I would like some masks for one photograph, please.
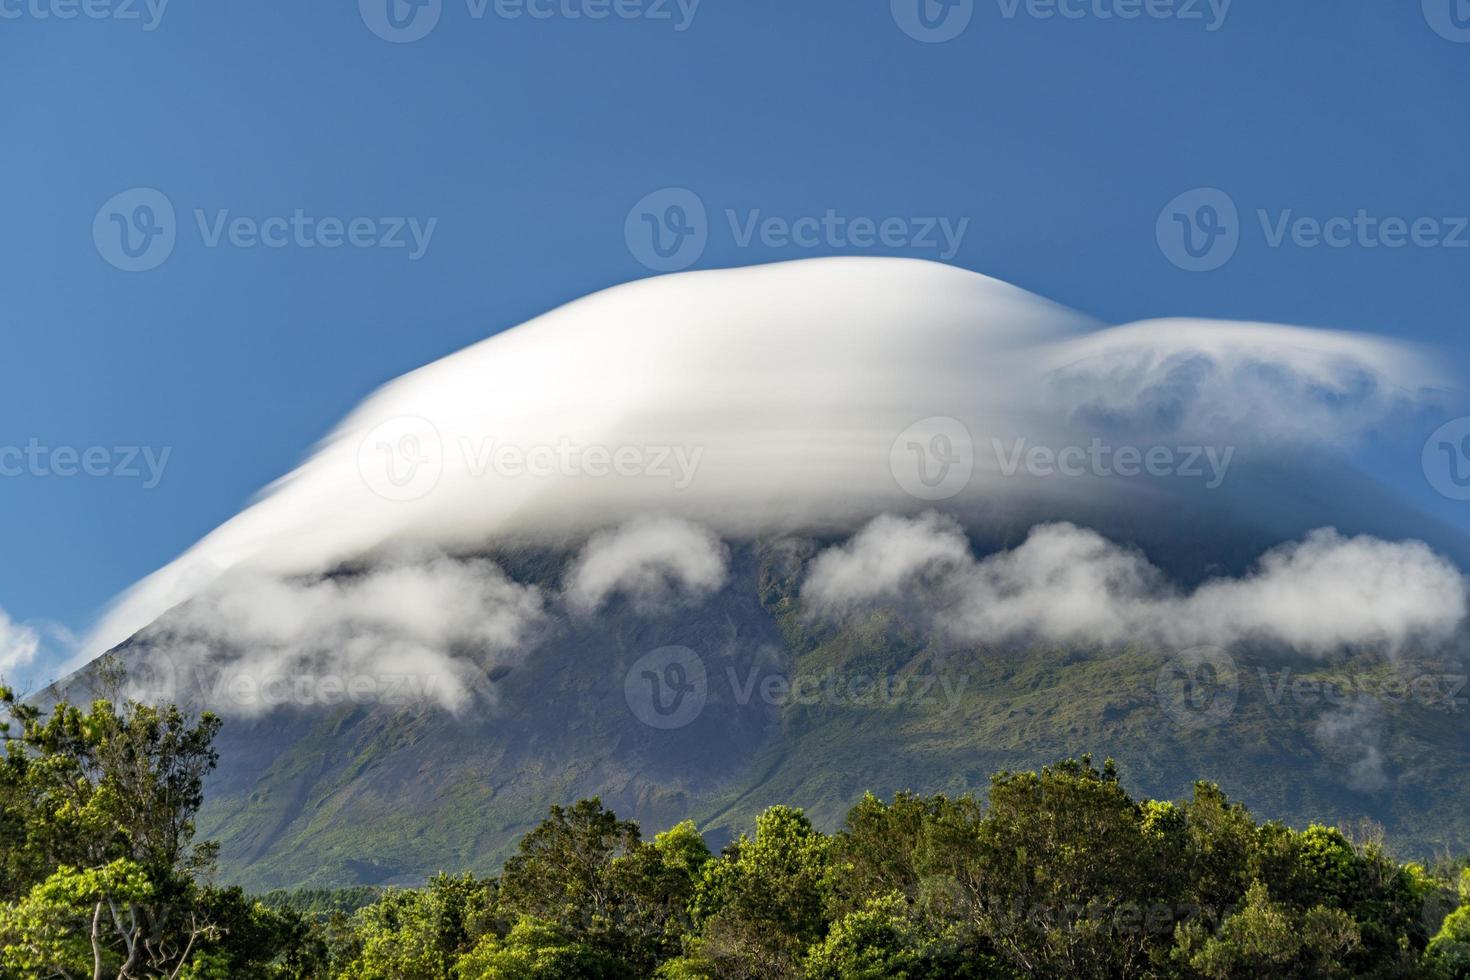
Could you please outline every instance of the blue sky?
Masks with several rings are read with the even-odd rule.
[[[916,0],[553,0],[444,0],[419,10],[392,0],[411,42],[389,25],[386,0],[340,3],[167,4],[95,0],[0,0],[0,132],[5,133],[0,218],[1,447],[74,447],[80,459],[0,478],[0,605],[13,619],[85,628],[110,596],[176,555],[293,465],[357,400],[398,374],[589,291],[650,274],[624,232],[635,203],[666,188],[687,188],[707,213],[695,269],[833,254],[892,254],[947,259],[1117,322],[1171,314],[1250,319],[1375,331],[1433,344],[1462,365],[1470,284],[1470,236],[1454,219],[1470,211],[1470,12],[1461,0],[1381,4],[1078,0],[1062,3],[974,0],[949,11],[926,0],[938,43],[923,42]],[[1155,227],[1169,202],[1195,188],[1219,188],[1237,210],[1234,254],[1210,272],[1180,269]],[[1433,219],[1414,241],[1391,249],[1338,222],[1345,246],[1313,245],[1310,226],[1271,244],[1280,220],[1352,218],[1362,211],[1371,221]],[[1465,524],[1462,508],[1424,485],[1417,444],[1377,448],[1382,474],[1420,505]],[[147,271],[125,271],[118,221],[141,248],[168,217],[134,189],[153,188],[174,212],[172,249]],[[843,229],[785,242],[778,229],[742,240],[752,218],[823,218],[831,210]],[[903,219],[868,246],[861,226]],[[1184,197],[1180,212],[1203,222],[1199,197]],[[670,197],[655,195],[652,209],[667,219]]]

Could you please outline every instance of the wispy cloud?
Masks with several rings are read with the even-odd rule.
[[[639,609],[648,610],[684,596],[704,596],[720,588],[727,578],[728,548],[710,531],[686,521],[669,518],[641,518],[614,530],[594,535],[568,570],[565,586],[567,603],[575,613],[592,614],[617,594],[629,599]]]
[[[40,637],[35,628],[23,624],[14,622],[4,610],[0,610],[0,678],[12,678],[22,669],[28,667],[35,661],[40,649]]]
[[[1139,552],[1067,523],[1038,526],[1019,547],[977,559],[958,522],[931,512],[913,519],[885,515],[874,520],[849,542],[819,554],[813,561],[801,593],[811,612],[838,617],[869,606],[901,604],[916,611],[931,629],[954,640],[982,643],[1025,639],[1109,645],[1142,642],[1179,647],[1258,640],[1320,657],[1346,647],[1372,648],[1393,655],[1414,642],[1441,643],[1461,627],[1467,612],[1466,583],[1458,569],[1420,542],[1388,542],[1365,536],[1346,537],[1328,528],[1272,550],[1244,577],[1209,580],[1191,592],[1177,588]]]
[[[514,583],[491,561],[440,558],[380,565],[360,574],[315,580],[245,572],[232,574],[143,633],[127,657],[133,695],[141,700],[201,700],[218,713],[254,716],[287,703],[306,706],[354,701],[435,704],[452,711],[464,710],[477,697],[495,697],[486,676],[495,666],[519,660],[534,644],[545,615],[545,599],[537,588]]]
[[[1330,710],[1318,718],[1312,729],[1315,739],[1328,755],[1345,785],[1360,792],[1371,793],[1384,789],[1390,782],[1386,769],[1383,747],[1384,735],[1384,712],[1381,705],[1360,702]]]

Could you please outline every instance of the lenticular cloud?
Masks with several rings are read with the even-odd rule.
[[[1303,328],[1166,320],[1113,328],[1007,284],[960,269],[914,260],[846,258],[676,275],[636,282],[582,299],[390,382],[353,411],[296,470],[271,485],[249,507],[121,598],[89,639],[85,655],[100,653],[229,574],[309,575],[406,546],[452,553],[528,538],[580,547],[590,536],[651,514],[698,525],[723,539],[804,530],[848,533],[880,514],[914,515],[939,505],[972,527],[1007,529],[1048,521],[1156,525],[1178,507],[1213,508],[1235,520],[1266,520],[1275,491],[1252,482],[1264,467],[1276,481],[1320,482],[1316,454],[1347,452],[1363,432],[1388,423],[1442,384],[1431,365],[1412,350],[1379,339]],[[1171,449],[1229,445],[1236,461],[1219,494],[1184,476],[1132,480],[1096,471],[1075,479],[1006,467],[992,445],[1067,448],[1095,441]],[[621,544],[574,574],[573,600],[594,609],[627,571],[637,594],[673,575],[675,584],[713,587],[723,572],[671,524]],[[898,469],[913,448],[941,454],[935,483],[915,484]],[[1338,482],[1328,497],[1339,502],[1355,495]],[[1238,593],[1220,593],[1216,604],[1245,603]],[[896,574],[882,561],[874,574]]]

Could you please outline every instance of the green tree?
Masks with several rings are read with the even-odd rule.
[[[501,907],[515,914],[529,916],[569,931],[603,931],[614,921],[618,894],[613,872],[613,860],[635,851],[641,839],[637,823],[620,820],[597,799],[580,801],[570,808],[552,807],[548,818],[522,839],[515,854],[506,863],[500,882]]]
[[[440,874],[419,890],[390,889],[379,901],[358,911],[354,917],[355,942],[351,943],[351,958],[337,967],[340,976],[354,980],[447,980],[460,956],[472,950],[481,937],[491,931],[495,909],[495,885],[471,875],[452,876]]]
[[[807,949],[824,936],[827,925],[825,910],[831,890],[832,839],[816,830],[801,810],[775,805],[758,816],[754,838],[742,836],[730,845],[720,859],[706,864],[691,905],[698,936],[691,944],[690,961],[679,969],[699,969],[720,977],[795,977]]]
[[[1428,954],[1432,963],[1447,976],[1460,980],[1470,977],[1470,867],[1461,872],[1458,882],[1459,907],[1446,916],[1428,946]]]
[[[1357,975],[1345,960],[1360,943],[1359,932],[1351,917],[1340,909],[1317,905],[1298,916],[1282,903],[1272,901],[1265,885],[1257,880],[1249,886],[1243,906],[1226,918],[1217,935],[1209,936],[1198,927],[1180,927],[1177,957],[1198,973],[1213,980],[1260,977],[1345,978]]]
[[[219,933],[197,908],[198,878],[213,867],[215,845],[195,840],[194,818],[203,799],[203,779],[218,761],[212,745],[220,721],[208,714],[192,719],[173,706],[157,708],[115,698],[97,700],[85,711],[62,702],[46,713],[0,687],[5,759],[0,771],[0,862],[7,872],[0,886],[0,956],[7,968],[24,973],[34,958],[90,951],[89,975],[172,975]],[[97,670],[105,688],[117,689],[117,665],[105,662]],[[77,964],[70,960],[55,968],[70,975]]]
[[[1161,930],[1154,909],[1176,910],[1179,897],[1169,889],[1174,874],[1151,858],[1161,853],[1163,828],[1157,819],[1145,824],[1145,810],[1125,793],[1111,761],[1099,771],[1085,755],[1081,760],[1066,760],[1037,772],[999,774],[992,780],[988,809],[978,828],[977,862],[970,874],[979,879],[977,925],[1012,962],[1029,974],[1079,977],[1139,974],[1149,962]]]
[[[644,975],[680,951],[682,940],[690,925],[689,909],[701,872],[712,856],[693,822],[686,821],[654,837],[653,842],[640,842],[612,861],[608,872],[614,893],[613,905],[619,942],[602,944]]]
[[[626,963],[598,948],[577,941],[553,924],[523,916],[504,938],[493,935],[484,936],[473,949],[459,958],[454,973],[457,980],[564,980],[569,977],[584,980],[630,980],[641,975]]]
[[[895,892],[870,900],[862,909],[848,913],[833,924],[825,939],[813,946],[804,961],[803,975],[810,980],[962,980],[968,978],[1009,976],[990,956],[976,955],[967,943],[950,934],[936,933],[914,915],[906,900]]]

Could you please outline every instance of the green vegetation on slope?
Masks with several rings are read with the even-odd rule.
[[[278,894],[259,900],[208,884],[215,848],[195,840],[194,827],[219,721],[166,709],[99,699],[86,711],[62,703],[45,714],[0,688],[6,750],[0,783],[0,980],[42,977],[453,980],[600,978],[858,980],[987,977],[1470,978],[1470,872],[1462,861],[1399,864],[1379,842],[1313,823],[1302,830],[1256,818],[1206,781],[1177,803],[1135,798],[1125,790],[1111,761],[1098,769],[1086,755],[1032,771],[997,773],[984,794],[863,796],[833,833],[823,833],[800,808],[769,806],[717,855],[690,821],[647,839],[636,822],[620,819],[596,798],[558,807],[520,839],[498,876],[438,874],[418,889]]]
[[[1231,713],[1212,725],[1184,726],[1161,708],[1157,683],[1168,653],[1146,648],[936,648],[892,611],[834,626],[805,619],[796,598],[803,557],[792,545],[736,549],[730,586],[707,601],[662,617],[614,607],[590,623],[569,622],[495,681],[496,703],[455,718],[438,709],[385,705],[283,710],[257,721],[234,721],[221,735],[222,764],[200,816],[200,830],[220,842],[224,879],[258,891],[297,887],[418,885],[443,866],[492,874],[551,805],[594,795],[621,814],[660,828],[693,819],[717,847],[736,837],[772,802],[800,806],[822,830],[836,830],[850,804],[865,792],[981,793],[994,771],[1028,769],[1085,751],[1120,760],[1130,793],[1163,800],[1186,796],[1198,778],[1233,787],[1263,816],[1298,825],[1376,820],[1399,853],[1420,858],[1470,850],[1470,728],[1463,689],[1446,703],[1430,698],[1374,698],[1372,693],[1398,675],[1432,679],[1450,669],[1442,664],[1284,661],[1266,651],[1236,650],[1239,692]],[[624,698],[625,673],[642,655],[669,644],[695,650],[708,670],[709,699],[697,721],[677,730],[657,731],[633,717]],[[811,703],[763,699],[759,682],[819,684],[829,677],[909,684],[908,695],[876,701],[823,695]],[[1311,687],[1346,681],[1366,686],[1341,703]],[[547,558],[528,581],[554,588],[562,565]]]

